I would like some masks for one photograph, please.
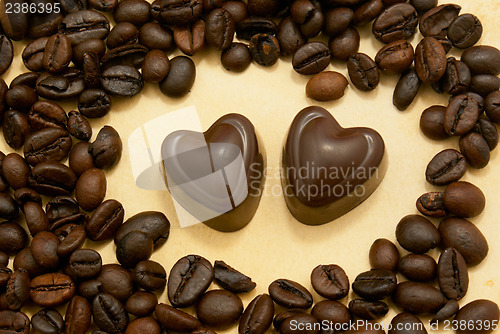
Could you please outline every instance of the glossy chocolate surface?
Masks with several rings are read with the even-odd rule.
[[[282,153],[282,165],[281,172],[283,189],[287,206],[294,217],[301,222],[308,225],[320,225],[331,221],[343,215],[358,205],[371,195],[383,179],[387,166],[384,141],[378,132],[369,128],[342,128],[328,111],[320,107],[312,106],[304,109],[297,114],[290,127]]]

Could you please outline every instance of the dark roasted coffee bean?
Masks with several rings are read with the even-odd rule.
[[[9,89],[9,87],[4,80],[0,78],[0,115],[3,119],[4,112],[8,110],[9,106],[7,105],[6,96]],[[15,82],[16,79],[12,80]],[[11,88],[16,86],[14,85],[15,86],[11,86]]]
[[[433,280],[437,274],[437,266],[436,261],[432,257],[425,254],[407,254],[400,259],[398,267],[399,271],[407,278],[412,281],[421,282],[425,282]]]
[[[448,212],[444,205],[443,200],[444,192],[429,192],[422,195],[417,199],[416,206],[418,211],[422,214],[426,216],[437,218],[441,218],[447,216]]]
[[[159,50],[152,50],[147,53],[144,59],[141,70],[143,78],[145,82],[157,83],[161,81],[165,78],[168,73],[170,69],[170,62],[167,56],[163,51]]]
[[[313,2],[308,0],[298,0],[300,1],[295,1],[291,4],[290,9],[291,18],[297,23],[302,26],[306,26],[306,30],[314,30],[312,28],[314,21],[320,21],[321,24],[317,25],[322,25],[324,18],[317,13],[321,11],[321,8],[318,8],[319,4]],[[311,36],[306,37],[313,37],[320,32],[318,30],[315,34],[311,34]]]
[[[139,31],[139,42],[150,50],[157,49],[167,52],[172,50],[175,46],[174,38],[173,33],[171,29],[156,22],[148,22],[141,27]]]
[[[91,249],[79,249],[72,253],[64,270],[66,274],[75,279],[80,279],[84,280],[92,278],[97,276],[100,274],[102,267],[102,259],[99,253]]]
[[[166,284],[166,272],[162,265],[156,262],[148,260],[138,262],[133,271],[134,280],[137,285],[141,288],[148,291],[152,291],[159,290],[164,288]]]
[[[91,301],[92,300],[100,293],[101,293],[102,285],[98,279],[90,279],[92,280],[87,280],[79,283],[78,286],[78,294],[86,299]]]
[[[88,0],[89,6],[91,8],[99,11],[106,12],[110,12],[114,10],[118,4],[118,0]]]
[[[9,86],[11,88],[12,88],[19,85],[25,85],[35,89],[36,80],[38,79],[40,74],[35,72],[25,72],[15,77],[11,82]]]
[[[493,123],[488,117],[482,116],[474,127],[472,131],[481,135],[486,142],[490,150],[493,151],[496,147],[498,145],[499,137],[498,131],[496,127]]]
[[[431,324],[439,323],[440,322],[450,318],[454,315],[459,311],[459,305],[457,301],[455,300],[448,300],[444,307],[439,310],[434,316],[431,320]]]
[[[91,320],[91,310],[89,302],[85,298],[78,296],[73,297],[68,305],[66,312],[64,324],[64,334],[85,334],[90,326]]]
[[[343,7],[334,8],[326,12],[324,20],[323,33],[329,36],[335,36],[339,34],[349,27],[349,26],[354,19],[354,13],[351,8]]]
[[[5,99],[7,103],[12,109],[22,111],[28,111],[34,103],[38,101],[38,97],[34,89],[28,86],[23,85],[19,85],[10,89],[7,93]]]
[[[222,261],[215,261],[214,268],[214,278],[216,283],[223,288],[234,293],[248,292],[254,289],[256,285],[251,279],[251,278],[245,275],[233,268],[228,265]]]
[[[418,24],[417,13],[415,9],[411,5],[404,3],[398,3],[387,8],[383,11],[380,14],[375,20],[372,27],[372,31],[376,39],[387,44],[399,40],[407,39],[414,35]]]
[[[380,80],[380,73],[378,68],[375,62],[367,55],[363,53],[357,53],[350,56],[347,62],[347,66],[350,79],[352,84],[358,89],[364,91],[370,91],[376,88]]]
[[[109,95],[104,91],[99,89],[90,89],[83,91],[79,98],[78,103],[78,108],[80,112],[86,117],[91,118],[99,118],[105,116],[109,111],[111,107],[111,99]]]
[[[273,327],[278,331],[280,327],[284,320],[294,315],[299,314],[305,314],[307,310],[301,309],[288,309],[276,314],[276,315],[273,319]]]
[[[95,166],[92,155],[87,151],[91,143],[85,142],[80,142],[75,144],[70,152],[69,157],[69,166],[78,176],[83,174],[87,170],[95,168]]]
[[[250,53],[253,59],[258,64],[262,66],[273,66],[277,62],[280,53],[279,44],[278,40],[273,36],[266,34],[256,34],[251,38],[249,46]]]
[[[266,294],[261,294],[254,298],[248,305],[241,317],[239,322],[238,331],[239,334],[264,334],[270,327],[273,319],[274,311],[274,305],[270,296]]]
[[[415,314],[434,314],[440,310],[446,303],[446,299],[441,292],[441,291],[430,284],[406,281],[398,284],[392,296],[392,301],[399,307],[408,312]]]
[[[284,319],[281,323],[279,327],[279,334],[289,334],[296,333],[298,328],[304,328],[300,332],[303,334],[319,334],[320,330],[318,329],[320,322],[313,315],[305,313],[300,313],[289,316],[289,317]]]
[[[326,298],[336,300],[343,298],[349,293],[349,280],[343,269],[337,265],[332,264],[330,265],[319,265],[311,272],[311,283],[314,290],[320,295]]]
[[[278,279],[271,283],[268,289],[270,295],[274,302],[285,307],[290,308],[304,308],[306,309],[312,306],[313,300],[312,296],[308,290],[304,287],[296,282],[285,279]]]
[[[60,242],[59,238],[55,234],[46,231],[42,231],[35,235],[31,243],[31,247],[34,259],[35,259],[36,263],[45,268],[50,269],[57,269],[60,263],[60,259],[57,253],[57,249]]]
[[[91,10],[84,9],[69,14],[63,19],[59,27],[59,32],[64,34],[69,38],[71,45],[75,46],[84,40],[92,38],[103,39],[108,35],[110,27],[108,19],[101,13]]]
[[[4,292],[5,290],[5,289],[12,273],[12,270],[8,268],[4,267],[6,268],[0,268],[0,289],[1,287]],[[8,255],[5,253],[4,253],[7,258],[8,260]]]
[[[445,114],[444,126],[447,133],[454,136],[460,136],[469,132],[477,122],[480,114],[480,109],[476,100],[464,94],[456,96],[450,101]]]
[[[237,24],[241,21],[247,17],[247,3],[243,1],[239,0],[230,0],[222,3],[221,7],[226,10],[230,12],[235,24]]]
[[[166,77],[160,83],[160,89],[163,94],[170,97],[181,97],[186,95],[191,89],[194,83],[196,76],[196,68],[194,62],[190,58],[183,56],[177,56],[170,60],[171,65],[170,70]]]
[[[185,307],[194,305],[203,294],[211,283],[213,278],[213,269],[211,264],[203,257],[196,255],[188,255],[178,260],[171,269],[170,276],[168,280],[168,298],[173,307]]]
[[[16,312],[9,310],[2,310],[0,313],[0,329],[3,331],[13,331],[13,333],[30,334],[30,321],[28,317],[24,313],[20,312]]]
[[[7,220],[13,220],[18,217],[19,212],[19,208],[15,200],[9,195],[4,193],[0,193],[0,218]]]
[[[24,146],[24,153],[26,162],[31,165],[34,166],[42,162],[45,162],[50,160],[55,161],[61,161],[68,155],[72,145],[72,140],[68,133],[64,130],[59,128],[47,127],[30,134],[26,140]]]
[[[251,0],[247,2],[248,12],[249,16],[265,16],[263,17],[273,16],[279,9],[280,4],[276,1],[256,0]]]
[[[96,209],[89,220],[86,226],[86,231],[89,238],[94,241],[102,241],[111,238],[122,224],[124,216],[124,210],[122,204],[112,198],[101,203]]]
[[[439,245],[441,240],[439,232],[432,222],[422,216],[416,215],[407,215],[401,219],[396,228],[396,237],[400,245],[405,249],[411,252],[419,254],[423,254]]]
[[[380,69],[389,73],[401,73],[408,69],[412,63],[414,59],[414,51],[412,45],[408,42],[404,40],[399,40],[388,44],[380,49],[376,55],[375,61]]]
[[[414,69],[410,69],[402,74],[395,88],[393,96],[393,104],[401,111],[406,110],[410,106],[417,94],[420,87],[421,82],[415,70]]]
[[[464,156],[459,152],[453,149],[447,149],[440,152],[434,156],[427,166],[425,174],[427,182],[428,182],[434,185],[446,185],[458,180],[465,174],[467,168],[467,164]]]
[[[49,221],[52,223],[56,221],[61,218],[63,218],[79,213],[79,207],[76,201],[72,197],[66,196],[58,196],[49,201],[46,206],[46,211]]]
[[[243,312],[243,304],[240,298],[236,295],[229,291],[223,290],[211,290],[203,295],[203,296],[196,305],[196,310],[197,318],[205,325],[217,328],[226,328],[237,322]]]
[[[2,251],[0,251],[0,267],[7,268],[9,261],[9,255]]]
[[[2,34],[0,34],[0,75],[1,75],[7,71],[11,64],[13,59],[14,51],[12,43],[8,37]]]
[[[446,107],[440,106],[435,105],[427,108],[422,112],[420,120],[420,128],[423,134],[432,139],[437,140],[448,138],[449,136],[444,128],[444,122]]]
[[[300,30],[300,26],[289,17],[286,17],[280,22],[276,36],[278,40],[280,48],[280,53],[285,56],[294,54],[297,50],[307,42],[307,38],[303,36]]]
[[[437,0],[410,0],[410,4],[416,9],[419,14],[423,14],[425,13],[431,9],[437,6],[438,2]]]
[[[60,33],[51,36],[47,41],[45,49],[43,56],[42,63],[43,67],[51,73],[61,73],[67,68],[70,63],[72,59],[72,49],[70,41],[66,35]]]
[[[166,217],[162,212],[154,211],[146,211],[137,214],[131,217],[119,228],[114,237],[115,243],[116,244],[127,234],[132,231],[141,231],[149,235],[153,239],[156,249],[165,243],[168,238],[170,229],[170,223]]]
[[[486,96],[490,93],[499,90],[500,86],[500,80],[497,76],[485,74],[478,75],[474,75],[471,79],[470,90],[482,96]]]
[[[126,44],[110,50],[102,57],[101,61],[103,69],[107,69],[116,65],[129,66],[139,69],[142,65],[144,58],[148,51],[147,48],[139,44]]]
[[[74,46],[72,54],[73,54],[73,62],[79,67],[81,67],[83,63],[83,55],[88,52],[91,52],[97,55],[100,60],[103,57],[106,51],[106,47],[104,43],[101,39],[91,38],[90,39],[86,39]]]
[[[396,246],[390,241],[386,239],[376,239],[370,248],[369,255],[369,259],[371,268],[376,269],[381,269],[390,270],[394,272],[397,270],[398,262],[400,257],[399,252]]]
[[[170,331],[183,332],[191,332],[195,330],[200,329],[202,325],[199,320],[187,313],[176,309],[169,305],[163,303],[156,306],[155,310],[155,314],[156,318],[162,325],[166,329]]]
[[[33,39],[45,36],[49,36],[57,32],[58,27],[63,18],[63,14],[60,12],[56,13],[57,10],[50,11],[46,11],[45,13],[39,13],[36,15],[30,15],[29,19],[30,19],[27,35],[28,37]],[[31,3],[36,5],[40,8],[44,8],[41,6],[45,6],[45,8],[55,7],[55,0],[32,0]]]
[[[462,181],[458,181],[450,184],[444,189],[443,203],[447,210],[454,215],[465,218],[477,216],[484,210],[485,204],[485,197],[482,191],[474,185],[470,183]]]
[[[477,17],[471,14],[463,14],[454,19],[450,25],[448,29],[448,39],[452,42],[454,46],[458,48],[465,49],[471,47],[478,42],[481,37],[483,30],[482,24]]]
[[[87,237],[84,226],[82,225],[67,224],[66,226],[70,225],[71,227],[68,232],[65,226],[58,229],[53,232],[57,235],[61,241],[57,249],[57,254],[61,257],[67,258],[71,254],[78,249],[82,247]]]
[[[61,6],[64,12],[66,13],[70,13],[85,9],[89,6],[87,0],[61,0]]]
[[[252,57],[249,50],[248,46],[242,43],[233,43],[230,47],[222,52],[221,57],[221,62],[224,68],[227,70],[235,72],[242,72],[250,65],[252,61]]]
[[[85,84],[83,78],[77,76],[73,78],[69,78],[59,75],[53,75],[45,77],[40,76],[39,80],[36,87],[36,90],[40,97],[56,101],[74,98],[78,96],[83,92],[85,88]]]
[[[355,293],[364,298],[370,300],[380,300],[391,295],[395,288],[397,283],[397,279],[395,275],[392,271],[383,269],[372,269],[372,270],[359,274],[352,284],[352,288]]]
[[[26,187],[28,184],[28,178],[30,174],[30,168],[24,159],[19,154],[15,153],[10,153],[4,157],[2,163],[2,173],[3,177],[10,187],[16,190],[22,188]]]
[[[107,264],[102,266],[101,272],[97,279],[100,284],[99,291],[109,294],[120,300],[121,302],[125,302],[135,290],[132,273],[128,270],[117,264]],[[120,282],[120,285],[116,284],[116,282]]]
[[[427,330],[426,330],[424,325],[420,319],[416,316],[410,313],[404,312],[400,313],[393,318],[390,324],[390,329],[388,330],[388,334],[427,334]]]
[[[85,84],[87,88],[100,88],[100,75],[101,77],[100,69],[100,65],[99,60],[97,55],[91,52],[86,52],[83,57],[82,71]]]
[[[88,170],[81,175],[78,180],[75,189],[75,197],[78,203],[81,208],[87,211],[93,211],[100,205],[104,198],[106,193],[107,184],[105,174],[100,170],[96,168]]]
[[[429,10],[421,17],[419,25],[420,32],[426,37],[435,36],[446,36],[448,28],[458,15],[461,9],[460,5],[452,4],[445,4],[433,8]]]
[[[473,74],[488,74],[496,76],[500,73],[500,50],[494,47],[485,45],[475,46],[466,50],[462,55],[461,59],[469,68]]]
[[[120,22],[115,25],[111,30],[106,40],[106,45],[110,50],[123,45],[128,44],[132,44],[137,42],[139,37],[139,31],[137,27],[133,24],[129,22]]]
[[[347,61],[349,57],[357,52],[359,48],[360,41],[360,37],[358,32],[354,27],[349,27],[338,35],[333,37],[329,41],[328,46],[331,53],[331,58],[343,61]]]
[[[122,142],[118,133],[115,129],[110,126],[104,126],[99,132],[95,140],[89,147],[89,153],[93,156],[96,167],[101,169],[112,168],[120,160],[122,152]]]
[[[26,117],[24,113],[17,111],[11,110],[7,110],[3,116],[3,135],[6,142],[12,149],[17,149],[23,146],[25,139],[29,133],[29,125]]]
[[[447,248],[441,253],[437,268],[439,286],[444,295],[449,299],[459,300],[463,298],[467,292],[469,283],[469,279],[467,265],[461,254],[455,248]]]
[[[230,47],[232,43],[235,30],[235,23],[228,11],[222,8],[217,8],[210,12],[206,18],[205,33],[205,38],[208,45],[216,48],[220,50],[224,50]]]
[[[53,309],[42,309],[32,316],[31,323],[32,327],[35,332],[46,334],[56,334],[63,333],[64,325],[64,321],[62,316],[57,310]]]
[[[294,55],[292,61],[292,65],[295,71],[301,74],[308,75],[319,73],[329,65],[331,57],[330,51],[324,43],[320,42],[311,42],[304,45],[297,50]]]
[[[21,268],[14,271],[11,275],[7,283],[6,290],[6,296],[8,308],[12,310],[19,310],[30,298],[30,278],[28,273],[26,269]]]
[[[465,219],[455,218],[447,218],[440,222],[439,229],[444,247],[451,247],[456,249],[463,257],[468,265],[473,266],[481,263],[488,253],[489,248],[486,239],[478,228],[473,224]]]
[[[64,129],[67,127],[68,117],[65,111],[57,104],[53,102],[49,101],[39,101],[34,103],[30,110],[28,117],[28,121],[32,129],[36,131],[48,127],[54,127]]]
[[[352,321],[352,317],[349,310],[346,306],[339,302],[330,300],[324,300],[319,302],[315,305],[311,311],[311,314],[321,322],[331,324],[334,326],[344,326],[348,325]]]
[[[27,246],[28,241],[28,237],[25,230],[18,224],[14,222],[2,222],[0,225],[0,251],[4,252],[10,255],[16,254],[17,253]]]
[[[424,82],[437,82],[445,73],[447,65],[446,54],[442,45],[434,37],[425,37],[417,46],[415,50],[415,68],[420,79]]]
[[[340,73],[332,71],[325,71],[316,74],[310,78],[306,86],[306,96],[312,99],[319,101],[328,101],[340,99],[344,94],[345,90],[349,84],[345,76]]]
[[[117,244],[116,255],[118,262],[127,268],[133,267],[139,262],[143,260],[148,260],[153,252],[154,244],[152,239],[146,233],[139,231],[132,231],[123,237]]]
[[[170,25],[184,25],[193,22],[200,17],[203,9],[202,0],[165,0],[160,2],[160,16],[157,20],[163,23]]]
[[[454,321],[455,322],[461,324],[467,324],[467,327],[461,327],[455,331],[459,334],[468,334],[479,333],[483,334],[494,333],[495,329],[485,325],[486,324],[492,324],[497,323],[500,317],[500,313],[498,305],[493,301],[484,299],[480,299],[471,302],[462,307],[456,315]]]
[[[31,247],[28,246],[17,253],[15,257],[13,262],[13,266],[14,270],[23,268],[27,270],[30,277],[35,277],[40,275],[46,272],[46,269],[40,266],[36,263],[34,259],[31,251]]]
[[[33,236],[42,231],[48,231],[50,227],[50,224],[47,217],[40,204],[35,202],[28,202],[23,205],[23,209],[27,226],[29,230],[31,235]]]
[[[98,328],[109,333],[119,333],[124,331],[128,325],[129,319],[128,315],[120,301],[111,295],[109,294],[98,294],[95,298],[92,304],[92,313],[94,322]]]
[[[444,90],[446,92],[453,95],[461,94],[466,92],[471,82],[471,76],[470,71],[465,63],[458,61],[453,57],[449,57],[447,60],[447,65],[445,73],[442,78],[440,83],[441,83]]]
[[[148,1],[142,0],[126,0],[118,3],[116,7],[113,12],[113,17],[116,23],[129,22],[137,26],[141,26],[150,20],[150,5]]]
[[[72,111],[67,115],[69,116],[68,121],[68,130],[71,135],[77,139],[84,141],[90,140],[92,133],[92,129],[88,121],[77,111]]]
[[[139,317],[150,315],[154,311],[157,304],[158,304],[158,300],[155,294],[151,292],[138,291],[134,293],[128,298],[126,303],[125,308],[127,312]]]
[[[268,18],[256,17],[251,17],[241,20],[236,26],[236,32],[238,39],[249,40],[255,35],[260,34],[275,35],[278,31],[278,26],[274,22],[274,21]]]
[[[354,299],[349,302],[349,310],[353,315],[366,320],[373,320],[378,319],[384,317],[388,313],[389,309],[388,305],[386,303],[379,301],[372,301],[361,299]]]
[[[175,43],[180,50],[185,54],[191,56],[199,51],[204,47],[205,43],[205,21],[199,19],[189,25],[185,26],[179,26],[174,28],[173,36]]]
[[[28,29],[29,24],[27,11],[22,10],[23,1],[15,0],[6,0],[1,4],[0,15],[0,26],[3,27],[3,32],[10,38],[16,41],[23,39]],[[10,11],[8,4],[10,4]]]
[[[148,316],[147,317],[137,318],[131,321],[128,325],[126,329],[125,334],[138,334],[142,333],[159,334],[163,333],[163,330],[155,318]]]
[[[74,296],[76,289],[75,285],[69,276],[59,273],[49,273],[34,278],[31,282],[30,287],[30,297],[33,302],[43,307],[57,307],[67,302]]]
[[[359,7],[354,11],[354,19],[353,21],[355,25],[363,25],[367,24],[373,20],[381,13],[384,8],[383,0],[372,0],[367,2]]]
[[[474,168],[484,168],[488,163],[490,159],[490,148],[487,143],[483,136],[477,133],[471,132],[466,135],[462,136],[459,141],[459,145],[461,153],[465,156],[469,165]]]

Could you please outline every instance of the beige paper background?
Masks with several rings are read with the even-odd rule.
[[[288,278],[301,283],[312,291],[309,277],[313,268],[320,264],[337,264],[344,268],[351,281],[360,273],[369,269],[368,252],[371,243],[378,238],[387,238],[395,242],[394,230],[397,223],[404,215],[416,213],[415,201],[422,193],[442,189],[428,184],[424,176],[425,167],[434,154],[446,148],[458,148],[457,138],[437,142],[427,139],[420,131],[418,125],[421,112],[431,104],[446,104],[448,97],[435,94],[429,86],[423,87],[412,105],[404,112],[399,112],[392,104],[392,94],[398,76],[383,75],[379,88],[369,93],[360,92],[350,85],[341,101],[321,103],[306,98],[304,89],[309,77],[297,74],[291,67],[291,58],[282,59],[274,67],[266,68],[253,64],[244,73],[236,74],[225,71],[220,64],[220,53],[214,50],[206,50],[193,57],[197,67],[196,81],[190,94],[183,98],[173,99],[163,96],[156,85],[147,84],[141,94],[133,98],[113,98],[112,111],[104,118],[91,121],[94,131],[93,140],[102,126],[109,124],[118,130],[124,145],[122,159],[114,169],[107,172],[108,189],[106,198],[115,198],[124,204],[126,218],[144,210],[157,210],[165,213],[174,226],[178,224],[168,192],[142,190],[135,186],[129,161],[128,136],[137,126],[160,115],[186,106],[195,105],[198,110],[204,131],[223,114],[234,112],[243,114],[252,121],[261,137],[267,153],[268,171],[265,194],[252,222],[242,230],[229,234],[217,232],[203,225],[198,225],[183,229],[173,228],[168,242],[152,256],[152,260],[162,263],[168,272],[172,266],[180,257],[190,254],[199,254],[211,261],[222,260],[253,278],[258,285],[254,291],[241,295],[245,307],[256,295],[267,292],[268,284],[278,278]],[[328,109],[343,127],[366,126],[376,129],[384,138],[389,159],[389,167],[384,180],[372,196],[361,205],[342,217],[325,225],[314,227],[302,225],[291,216],[282,197],[270,194],[280,193],[279,168],[281,146],[291,121],[300,110],[308,105],[319,105]],[[498,147],[492,154],[490,164],[482,170],[469,170],[463,179],[472,182],[482,189],[487,199],[487,207],[481,215],[472,219],[489,241],[490,253],[483,263],[470,270],[470,285],[468,295],[459,303],[463,305],[478,298],[488,298],[500,304],[500,270],[498,266],[500,236],[498,218],[500,211],[500,156]],[[456,0],[462,7],[462,13],[475,13],[485,26],[483,36],[479,43],[500,47],[499,27],[500,5],[499,0]],[[381,44],[373,38],[369,26],[360,29],[361,39],[360,51],[374,57]],[[10,70],[2,76],[8,84],[17,74],[27,71],[19,59],[25,44],[15,43],[15,61]],[[86,246],[100,249],[105,263],[116,262],[114,244],[97,244],[88,242]],[[347,76],[346,64],[335,61],[326,69],[338,71]],[[397,311],[393,308],[382,321],[388,324]],[[66,112],[76,108],[76,103],[63,103]],[[1,140],[0,150],[5,153],[13,151]],[[219,333],[238,333],[236,326]],[[411,41],[415,47],[422,35],[418,34]],[[167,302],[166,292],[159,296],[160,302]],[[352,292],[342,302],[346,304],[353,296]],[[460,51],[454,49],[450,54],[459,57]],[[315,303],[323,299],[314,293]],[[437,258],[438,250],[430,252]]]

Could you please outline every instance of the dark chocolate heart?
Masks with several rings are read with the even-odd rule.
[[[382,138],[378,132],[369,128],[342,128],[328,111],[321,107],[311,106],[300,111],[291,124],[282,153],[282,160],[281,177],[287,206],[294,217],[302,223],[310,225],[320,225],[331,221],[343,215],[354,208],[371,195],[381,182],[386,172],[385,146]]]
[[[264,181],[265,153],[252,124],[246,117],[238,114],[227,114],[219,119],[204,133],[182,130],[171,133],[165,139],[162,145],[162,160],[167,187],[175,200],[191,215],[208,226],[219,231],[228,232],[239,230],[248,224],[253,217],[258,206],[263,190]]]

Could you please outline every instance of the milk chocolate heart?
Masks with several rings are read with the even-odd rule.
[[[342,128],[328,111],[320,107],[312,106],[304,109],[296,116],[290,127],[282,153],[282,160],[281,177],[287,206],[294,217],[301,222],[308,225],[320,225],[331,221],[343,215],[358,205],[371,195],[383,179],[387,167],[384,141],[378,132],[369,128]]]
[[[162,144],[162,160],[167,187],[175,200],[188,212],[194,217],[208,226],[219,231],[228,232],[239,230],[248,224],[253,217],[260,201],[264,184],[265,153],[256,133],[253,124],[244,116],[237,114],[229,114],[219,118],[205,133],[183,130],[174,132],[167,136]]]

